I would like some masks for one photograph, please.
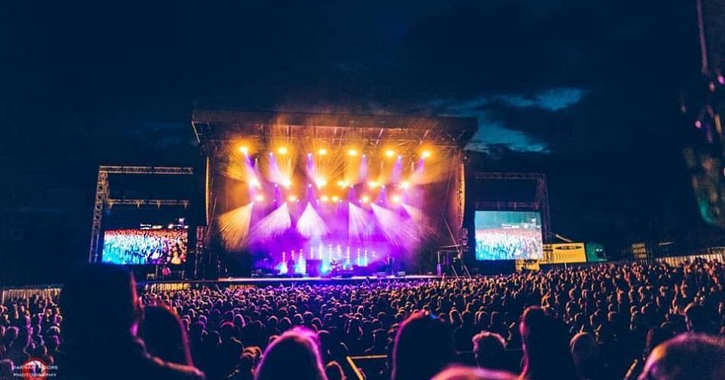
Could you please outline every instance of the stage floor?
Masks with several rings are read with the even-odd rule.
[[[157,285],[161,286],[168,285],[189,284],[199,286],[204,286],[223,285],[221,286],[236,285],[267,286],[310,284],[352,284],[367,281],[373,282],[386,281],[410,281],[437,280],[444,277],[432,275],[408,275],[404,276],[385,276],[381,277],[375,276],[330,277],[232,277],[220,278],[217,280],[156,280],[138,281],[142,285]]]
[[[430,275],[417,275],[395,276],[390,275],[381,277],[375,276],[330,277],[254,277],[250,278],[238,277],[221,278],[216,281],[221,283],[250,284],[263,285],[272,283],[277,284],[308,283],[342,283],[368,281],[391,281],[389,280],[402,281],[433,280],[440,279],[440,276]]]

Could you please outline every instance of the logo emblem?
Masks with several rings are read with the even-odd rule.
[[[26,380],[44,380],[48,378],[49,372],[49,367],[43,360],[35,358],[31,358],[22,365],[22,378]]]

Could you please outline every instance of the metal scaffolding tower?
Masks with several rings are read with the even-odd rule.
[[[115,205],[134,205],[138,207],[144,205],[169,206],[182,206],[187,207],[189,203],[189,199],[131,199],[127,198],[117,199],[110,198],[110,188],[108,180],[108,174],[134,175],[138,174],[151,175],[193,175],[193,168],[189,167],[115,166],[99,166],[93,215],[89,259],[90,264],[101,260],[101,250],[99,250],[99,245],[103,214],[106,208]]]

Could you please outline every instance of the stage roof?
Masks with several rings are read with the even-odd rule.
[[[405,143],[420,143],[424,142],[437,146],[453,148],[463,148],[478,130],[477,118],[437,117],[389,115],[324,114],[314,113],[264,112],[252,112],[211,109],[196,109],[192,115],[192,123],[198,142],[203,146],[215,143],[232,141],[244,137],[252,137],[265,141],[279,138],[296,139],[315,139],[341,143],[346,140],[367,141],[374,145],[381,141]]]

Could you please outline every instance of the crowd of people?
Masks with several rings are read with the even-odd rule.
[[[109,263],[127,265],[137,264],[142,265],[179,265],[186,261],[187,241],[188,230],[181,228],[171,228],[169,229],[125,229],[105,231],[103,239],[103,261]]]
[[[565,269],[484,277],[418,281],[373,281],[342,285],[321,284],[294,286],[212,286],[170,291],[147,291],[139,294],[131,275],[123,267],[104,265],[86,267],[65,283],[59,299],[40,297],[7,300],[0,308],[0,379],[9,378],[32,357],[53,365],[60,379],[204,379],[263,380],[290,379],[338,380],[352,375],[349,356],[381,357],[378,369],[363,374],[369,379],[414,380],[512,379],[545,380],[638,379],[642,380],[717,379],[725,378],[725,296],[723,292],[725,263],[698,261],[675,267],[657,263],[606,264],[579,269]]]
[[[500,229],[488,229],[476,230],[475,239],[476,258],[479,260],[508,260],[541,259],[543,256],[543,243],[541,229],[522,229],[502,228]]]

